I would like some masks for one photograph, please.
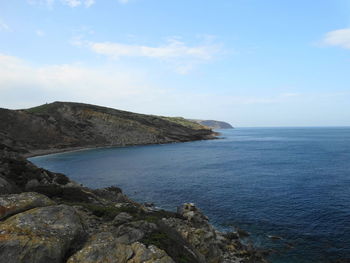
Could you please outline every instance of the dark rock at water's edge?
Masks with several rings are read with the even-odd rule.
[[[233,129],[234,127],[230,124],[226,122],[213,120],[190,120],[207,127],[211,129]]]
[[[129,263],[211,263],[266,262],[262,254],[251,246],[244,245],[237,234],[233,233],[229,234],[219,232],[208,222],[208,218],[202,214],[200,210],[192,204],[186,204],[179,208],[177,213],[156,209],[151,205],[142,205],[131,200],[117,187],[111,187],[97,190],[84,187],[62,174],[54,173],[37,167],[23,157],[10,147],[0,144],[0,263],[98,263],[102,262]]]
[[[69,150],[94,147],[118,146],[152,144],[158,144],[176,142],[182,142],[198,140],[213,139],[216,134],[209,128],[184,119],[180,123],[171,118],[150,115],[140,114],[87,104],[66,102],[55,102],[24,110],[16,110],[0,109],[0,143],[11,147],[29,156],[38,155]]]

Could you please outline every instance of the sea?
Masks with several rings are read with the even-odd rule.
[[[301,263],[350,262],[350,127],[304,128],[239,128],[220,131],[219,139],[160,145],[104,148],[62,153],[30,158],[34,164],[52,171],[64,173],[72,179],[89,187],[98,188],[114,185],[122,188],[127,195],[137,201],[154,203],[157,207],[172,210],[186,202],[194,202],[209,218],[211,223],[223,231],[231,231],[239,228],[248,232],[249,236],[246,243],[253,242],[257,248],[272,250],[269,260],[273,263]]]

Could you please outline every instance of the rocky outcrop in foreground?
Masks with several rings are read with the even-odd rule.
[[[260,253],[251,247],[243,244],[238,233],[221,233],[211,226],[207,218],[192,204],[186,204],[180,207],[176,213],[157,209],[134,202],[124,195],[118,187],[111,187],[103,189],[89,189],[74,182],[62,174],[54,173],[37,167],[4,145],[0,145],[0,206],[0,263],[101,263],[105,262],[126,263],[225,263],[252,262],[266,262]]]

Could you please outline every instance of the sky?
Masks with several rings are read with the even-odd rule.
[[[181,116],[194,119],[212,119],[228,121],[236,127],[271,126],[350,126],[350,0],[319,0],[315,1],[295,0],[86,0],[0,0],[0,108],[21,109],[55,101],[70,101],[88,103],[141,113],[169,116]]]

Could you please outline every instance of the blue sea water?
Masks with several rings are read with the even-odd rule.
[[[36,157],[30,159],[33,163],[50,170],[64,173],[73,179],[87,186],[95,188],[117,185],[127,194],[135,200],[143,202],[153,202],[160,207],[173,210],[177,206],[185,202],[194,202],[207,214],[214,225],[224,230],[230,230],[232,226],[237,226],[248,231],[257,246],[276,250],[269,259],[274,263],[300,263],[321,262],[350,262],[350,128],[239,128],[232,130],[221,130],[221,139],[217,140],[161,145],[97,149]],[[271,240],[268,235],[281,237],[281,240]]]

